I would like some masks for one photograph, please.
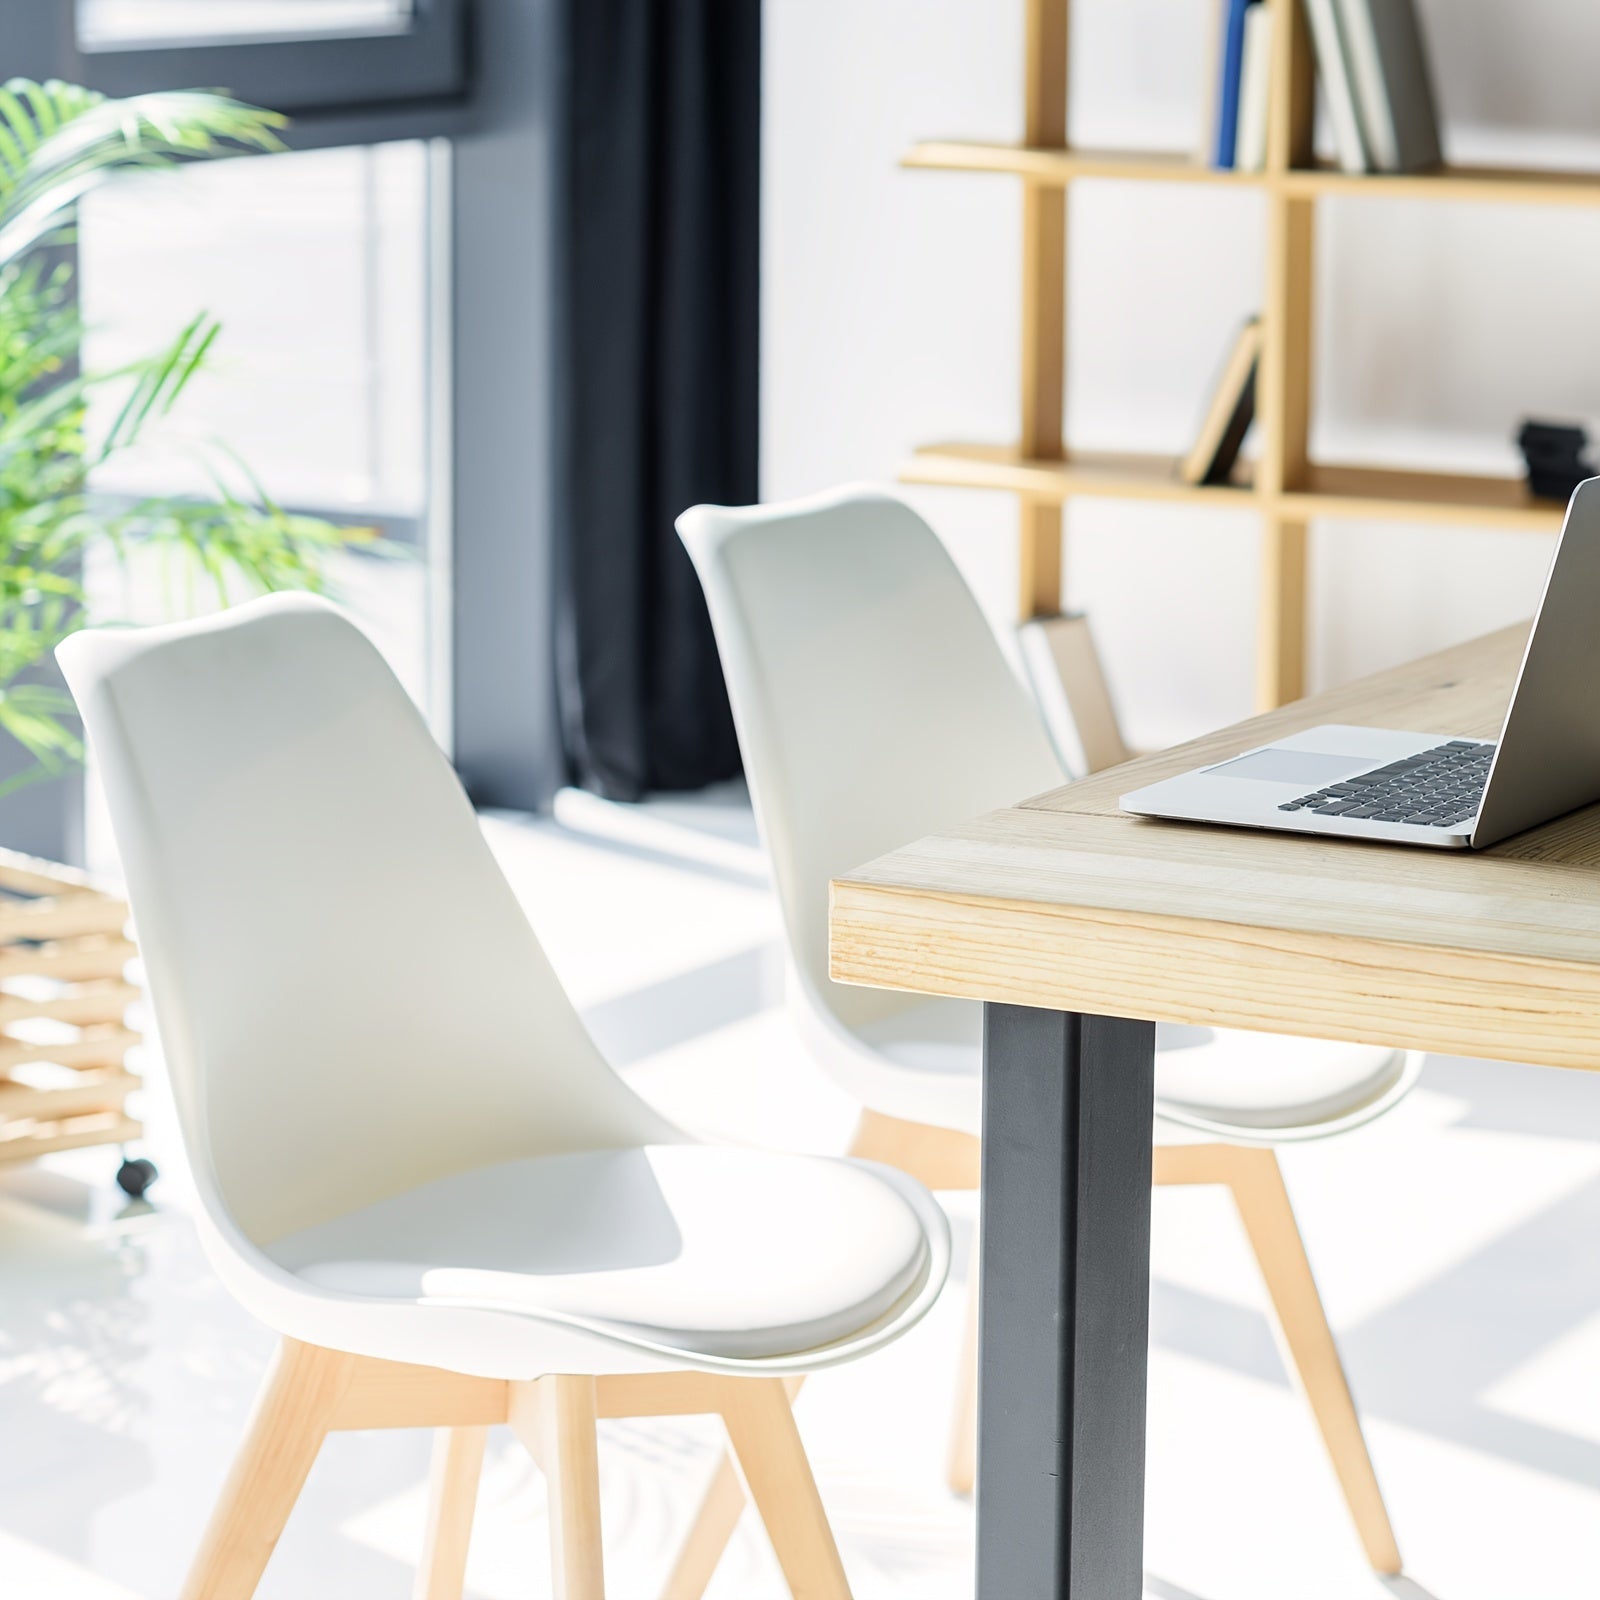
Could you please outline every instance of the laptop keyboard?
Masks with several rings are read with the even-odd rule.
[[[1496,745],[1457,739],[1284,803],[1277,809],[1446,828],[1469,820],[1478,812]]]

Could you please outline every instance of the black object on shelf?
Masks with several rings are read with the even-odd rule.
[[[1523,422],[1516,439],[1526,462],[1529,490],[1535,497],[1566,502],[1580,482],[1598,473],[1590,454],[1587,431],[1580,425],[1545,422],[1529,419]]]

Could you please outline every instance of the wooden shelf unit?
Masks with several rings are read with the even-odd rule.
[[[137,951],[126,935],[128,906],[77,871],[0,850],[0,1166],[74,1148],[136,1140],[143,1131],[126,1106],[140,1082],[126,1058],[141,1039],[127,1019],[138,992],[126,972]]]
[[[1052,616],[1060,610],[1062,506],[1075,497],[1125,498],[1257,511],[1263,523],[1256,698],[1264,710],[1304,693],[1307,530],[1313,519],[1388,520],[1550,533],[1560,530],[1564,506],[1532,498],[1521,479],[1311,461],[1309,448],[1316,203],[1325,196],[1600,208],[1600,173],[1452,165],[1420,175],[1350,174],[1316,161],[1312,144],[1316,82],[1302,0],[1265,0],[1275,11],[1267,166],[1262,173],[1216,172],[1188,154],[1071,148],[1065,136],[1069,0],[1026,0],[1025,142],[931,141],[916,144],[902,159],[906,168],[1007,174],[1023,180],[1022,429],[1018,444],[943,443],[919,448],[900,471],[904,482],[1009,490],[1021,499],[1019,617]],[[1257,390],[1259,456],[1227,486],[1195,487],[1179,481],[1175,457],[1067,450],[1064,445],[1066,195],[1080,180],[1194,184],[1260,192],[1267,209],[1263,347]]]

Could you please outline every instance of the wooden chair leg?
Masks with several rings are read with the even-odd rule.
[[[977,1443],[978,1366],[979,1258],[976,1234],[972,1246],[966,1292],[965,1327],[958,1367],[956,1399],[947,1466],[947,1479],[950,1487],[957,1495],[971,1495],[975,1488]]]
[[[181,1600],[251,1600],[355,1370],[357,1358],[287,1339],[282,1342],[259,1397],[249,1427],[192,1564]]]
[[[744,1485],[732,1457],[724,1451],[700,1501],[660,1600],[701,1600],[721,1560],[748,1503]],[[805,1380],[802,1375],[781,1379],[791,1407]]]
[[[415,1600],[462,1600],[471,1533],[488,1433],[487,1427],[438,1428],[435,1437],[427,1524],[415,1591]]]
[[[980,1171],[980,1142],[975,1135],[895,1118],[870,1110],[863,1110],[848,1154],[894,1167],[935,1189],[977,1189]],[[748,1500],[733,1461],[725,1457],[719,1463],[702,1498],[661,1600],[700,1600],[732,1538]],[[975,1474],[976,1400],[976,1261],[974,1257],[974,1281],[951,1447],[950,1481],[959,1493],[971,1492]],[[782,1380],[791,1403],[803,1380],[795,1378]]]
[[[533,1456],[547,1478],[554,1600],[604,1600],[604,1585],[596,1428],[596,1383],[592,1377],[555,1375],[512,1387],[509,1420],[514,1431]]]
[[[1262,1272],[1291,1372],[1295,1374],[1312,1411],[1371,1566],[1380,1573],[1394,1575],[1402,1571],[1400,1553],[1333,1334],[1321,1300],[1275,1152],[1269,1149],[1221,1146],[1198,1148],[1226,1150],[1225,1175]]]
[[[975,1134],[897,1119],[869,1109],[862,1112],[849,1153],[857,1158],[877,1161],[908,1173],[931,1189],[975,1190],[979,1187],[981,1171],[981,1141]],[[974,1488],[976,1467],[977,1345],[977,1250],[975,1241],[969,1280],[965,1335],[957,1377],[955,1407],[947,1463],[947,1480],[954,1493],[968,1495]]]
[[[849,1586],[782,1381],[772,1379],[730,1379],[720,1409],[748,1493],[760,1513],[794,1600],[850,1600]]]
[[[704,1493],[662,1593],[662,1600],[701,1600],[731,1540],[747,1504],[745,1489],[732,1458],[725,1452],[720,1455],[712,1477]]]
[[[868,1109],[862,1112],[848,1153],[854,1158],[875,1161],[908,1173],[932,1190],[975,1190],[980,1186],[981,1146],[978,1136],[967,1132],[895,1118]]]

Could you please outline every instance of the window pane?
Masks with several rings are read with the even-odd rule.
[[[79,46],[87,50],[304,38],[345,37],[405,31],[414,9],[413,0],[75,0]]]
[[[372,526],[412,554],[395,561],[357,554],[339,557],[335,580],[426,711],[437,718],[445,702],[435,671],[443,653],[433,629],[443,603],[430,587],[427,374],[429,323],[429,148],[416,142],[219,161],[117,182],[91,195],[82,208],[79,233],[85,370],[110,372],[163,351],[199,311],[216,316],[222,329],[205,366],[147,438],[94,470],[94,488],[118,495],[214,494],[212,472],[232,473],[235,455],[275,501],[289,508]],[[107,562],[96,578],[96,611],[145,620],[186,604],[157,563],[143,562],[126,575]],[[91,405],[90,436],[103,439],[116,412],[117,396],[105,391]]]
[[[300,506],[417,518],[424,496],[425,146],[415,142],[229,160],[116,182],[90,195],[83,207],[80,238],[86,364],[104,371],[151,353],[203,310],[223,324],[212,362],[193,382],[157,443],[120,458],[104,471],[105,486],[133,490],[204,489],[205,477],[189,456],[193,443],[220,437],[246,457],[277,499]]]

